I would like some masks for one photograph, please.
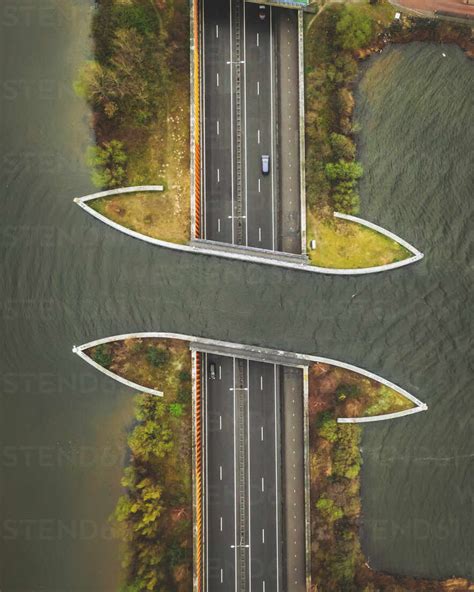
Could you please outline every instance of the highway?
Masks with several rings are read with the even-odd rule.
[[[287,15],[296,11],[266,6],[264,19],[259,18],[259,5],[238,0],[201,0],[202,42],[201,52],[202,74],[202,113],[203,181],[202,238],[237,245],[301,253],[299,198],[298,73],[297,52],[298,42],[296,17]],[[270,168],[268,176],[262,173],[262,155],[270,156]],[[283,168],[279,166],[281,153]],[[280,136],[285,144],[280,147]]]
[[[206,541],[205,572],[207,592],[236,592],[277,592],[281,591],[281,563],[282,543],[280,530],[282,524],[280,482],[281,461],[280,436],[279,366],[224,356],[203,354],[203,394],[205,415],[206,515],[205,537]],[[211,377],[210,366],[215,368],[215,378]]]

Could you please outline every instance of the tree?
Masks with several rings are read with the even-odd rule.
[[[352,215],[356,215],[359,211],[360,207],[360,198],[358,193],[352,188],[346,189],[344,183],[340,183],[336,188],[333,194],[333,199],[335,210],[339,212]]]
[[[323,438],[333,443],[337,438],[338,426],[336,419],[332,416],[331,412],[328,411],[321,414],[318,419],[318,434]]]
[[[117,140],[111,140],[110,142],[106,142],[101,146],[90,147],[87,156],[87,163],[94,168],[92,175],[92,181],[97,187],[104,188],[113,188],[122,186],[124,182],[126,173],[125,169],[128,158],[125,152],[123,143]]]
[[[335,163],[327,163],[325,167],[325,172],[328,179],[333,182],[338,181],[344,181],[353,182],[363,176],[363,167],[357,162],[345,161],[341,159]]]
[[[354,142],[348,137],[342,134],[337,133],[333,132],[335,133],[331,133],[329,139],[334,156],[337,161],[342,160],[353,160],[355,156],[356,150]]]
[[[316,502],[316,507],[319,511],[324,519],[333,522],[343,517],[344,513],[342,509],[335,504],[333,500],[326,497],[322,497]]]
[[[373,24],[371,18],[366,14],[360,10],[360,7],[347,4],[341,9],[339,19],[336,26],[336,42],[339,47],[343,49],[352,51],[366,46],[371,41],[373,34]]]

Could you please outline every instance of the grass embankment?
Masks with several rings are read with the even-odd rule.
[[[154,192],[138,192],[121,196],[102,198],[91,201],[90,204],[95,210],[121,225],[147,236],[174,243],[186,244],[189,240],[189,226],[182,221],[182,212],[179,201],[170,199],[168,193]]]
[[[312,215],[308,220],[308,236],[317,240],[317,248],[309,253],[312,265],[327,267],[359,269],[392,263],[403,260],[411,256],[410,252],[397,242],[389,238],[359,224],[348,221],[338,220],[334,218],[317,218]]]
[[[114,517],[118,532],[126,545],[124,561],[125,581],[121,592],[189,592],[192,588],[192,401],[191,374],[191,357],[188,344],[182,341],[158,339],[132,339],[98,346],[86,352],[98,363],[121,376],[150,388],[156,388],[164,392],[163,398],[140,394],[136,399],[135,424],[128,437],[129,459],[122,481],[126,493],[118,501]]]
[[[376,5],[362,4],[352,5],[337,4],[328,7],[316,17],[306,15],[305,60],[306,72],[306,158],[307,200],[307,243],[315,238],[317,246],[315,251],[309,251],[312,264],[325,267],[346,268],[371,267],[400,260],[410,255],[403,247],[397,248],[380,233],[361,227],[356,223],[337,224],[333,218],[333,211],[356,215],[360,208],[360,199],[357,190],[357,181],[363,174],[362,166],[356,160],[356,129],[353,124],[352,118],[355,104],[352,92],[358,73],[358,64],[354,52],[360,47],[370,45],[382,32],[389,23],[395,11],[388,5]]]
[[[470,27],[445,22],[405,17],[402,22],[393,22],[395,8],[384,0],[373,4],[363,2],[329,5],[316,17],[309,14],[305,16],[306,117],[307,240],[316,239],[317,251],[309,253],[313,264],[322,266],[353,268],[379,265],[399,261],[410,256],[408,251],[381,234],[369,229],[360,230],[357,224],[333,224],[333,211],[354,214],[359,213],[360,199],[356,189],[358,180],[363,174],[363,169],[356,159],[356,143],[358,130],[353,121],[355,103],[353,93],[358,77],[360,61],[379,51],[389,42],[432,41],[457,43],[468,51],[473,49]]]
[[[186,242],[190,235],[189,162],[189,9],[187,0],[99,0],[93,23],[94,60],[84,65],[76,86],[77,92],[88,100],[94,112],[93,124],[97,145],[89,151],[88,160],[93,169],[93,180],[96,186],[105,189],[127,186],[163,184],[166,191],[160,196],[130,194],[97,203],[93,201],[89,204],[119,223],[159,239]]]
[[[443,582],[395,576],[371,570],[367,565],[361,547],[359,535],[362,511],[360,494],[361,442],[362,427],[351,424],[337,424],[337,418],[341,417],[384,414],[413,406],[409,401],[391,389],[346,370],[315,363],[310,369],[309,381],[310,454],[312,567],[312,590],[320,592],[400,592],[415,591],[419,592],[468,591],[474,589],[467,580],[454,579]]]

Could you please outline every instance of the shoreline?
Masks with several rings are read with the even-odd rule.
[[[161,67],[171,89],[188,88],[186,95],[188,102],[178,117],[167,100],[160,106],[149,107],[147,116],[151,124],[147,128],[140,119],[144,117],[130,108],[130,99],[115,99],[114,90],[108,89],[107,76],[117,76],[117,82],[128,88],[132,84],[123,73],[114,66],[114,60],[128,60],[127,53],[122,57],[126,30],[114,29],[113,21],[104,33],[104,20],[112,19],[115,3],[101,1],[98,6],[94,21],[95,60],[84,68],[76,84],[76,90],[87,99],[93,110],[92,123],[96,139],[96,147],[90,151],[89,162],[94,168],[93,177],[96,185],[112,189],[126,185],[163,184],[164,192],[161,201],[157,199],[159,214],[154,213],[152,202],[133,196],[107,197],[96,202],[92,199],[86,208],[83,198],[75,201],[88,212],[118,230],[150,243],[170,248],[327,274],[352,275],[375,273],[396,269],[415,262],[422,258],[422,253],[395,235],[371,222],[358,219],[343,223],[334,220],[319,245],[318,253],[310,251],[306,261],[293,265],[283,265],[281,261],[284,253],[246,250],[236,255],[234,246],[221,244],[218,253],[210,243],[194,244],[191,235],[195,215],[190,187],[195,174],[189,167],[189,159],[196,151],[189,141],[195,134],[189,116],[189,72],[195,76],[186,46],[175,47],[173,51],[180,67],[158,61],[156,65]],[[181,27],[180,37],[189,39],[189,15],[183,3],[177,0],[177,8],[167,19]],[[153,88],[154,80],[149,81],[146,74],[141,73],[133,79],[133,84]],[[153,67],[155,58],[149,57],[139,40],[134,51],[143,51],[147,65]],[[164,133],[160,146],[172,144],[171,155],[169,148],[161,155],[155,140]],[[338,234],[338,243],[331,246],[330,233]],[[146,33],[153,24],[153,16],[148,15],[151,25],[142,23]],[[178,121],[179,133],[173,133],[174,121]],[[183,168],[187,170],[184,176],[178,174]],[[114,31],[119,36],[118,40],[113,38]],[[147,110],[146,102],[140,108]],[[186,244],[186,236],[190,238],[190,243]]]

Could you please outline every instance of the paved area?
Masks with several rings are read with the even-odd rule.
[[[298,592],[301,588],[287,585],[288,574],[291,570],[291,582],[304,580],[304,468],[302,370],[295,368],[284,368],[275,364],[260,362],[208,353],[202,356],[202,371],[205,424],[205,464],[206,468],[205,497],[206,524],[205,531],[205,589],[209,592],[281,592],[289,590]],[[282,463],[281,442],[285,445],[284,457],[290,456],[291,463],[287,460]],[[280,433],[282,412],[284,416],[284,434]],[[282,465],[286,474],[282,484]]]
[[[461,0],[399,0],[392,2],[394,5],[427,15],[454,16],[452,17],[474,19],[474,4],[466,4]]]
[[[297,58],[298,40],[295,11],[267,6],[264,10],[264,18],[260,18],[261,10],[257,4],[238,0],[201,0],[202,42],[203,108],[203,214],[202,227],[204,239],[271,250],[283,250],[292,253],[301,253],[301,244],[298,240],[300,219],[297,205],[299,198],[298,104],[298,67]],[[262,172],[262,155],[269,156],[269,175]],[[286,92],[284,102],[279,101],[281,92]],[[285,47],[280,56],[280,41]],[[286,156],[279,162],[283,151]]]
[[[282,416],[283,472],[284,532],[285,547],[284,562],[285,567],[284,576],[284,590],[294,592],[305,592],[306,588],[305,531],[304,460],[304,411],[303,388],[303,375],[301,370],[296,368],[283,367],[281,379]]]
[[[281,245],[281,250],[290,253],[301,253],[301,219],[299,117],[298,56],[298,21],[297,12],[293,10],[281,11],[277,24],[277,42],[279,59],[278,78],[280,153],[280,187],[281,197],[280,204],[279,229]]]

